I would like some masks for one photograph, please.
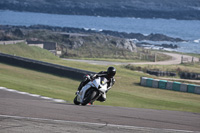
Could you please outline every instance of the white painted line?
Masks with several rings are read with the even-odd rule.
[[[16,116],[4,115],[0,115],[0,117],[6,118],[21,119],[32,120],[45,121],[54,122],[67,123],[76,124],[91,125],[102,126],[115,127],[120,128],[131,129],[146,130],[162,130],[170,132],[176,132],[189,133],[193,133],[198,131],[179,130],[175,129],[167,129],[157,128],[141,127],[134,126],[122,125],[109,124],[105,123],[94,123],[86,122],[72,121],[60,120],[48,119],[38,118],[28,117]]]
[[[131,128],[138,129],[145,129],[149,130],[147,129],[152,130],[163,130],[168,131],[179,132],[183,132],[188,133],[197,132],[195,131],[182,130],[174,129],[169,129],[157,128],[143,127],[130,126],[124,125],[120,125],[108,124],[108,126],[115,127],[119,127],[128,128],[133,129]]]
[[[29,93],[25,92],[13,91],[14,92],[25,95],[31,95]]]
[[[28,93],[27,95],[34,97],[40,97],[40,95],[34,94],[32,94]]]
[[[42,99],[50,100],[54,99],[52,98],[41,96]]]
[[[53,101],[58,102],[62,102],[60,103],[65,102],[67,102],[61,99],[53,99]]]
[[[24,95],[32,96],[33,97],[37,97],[42,99],[49,100],[60,103],[64,103],[67,101],[60,99],[55,99],[48,97],[43,96],[35,94],[27,93],[28,92],[23,92],[11,89],[6,88],[4,87],[0,87],[0,90],[3,90],[16,93]]]

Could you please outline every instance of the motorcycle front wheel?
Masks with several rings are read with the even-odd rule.
[[[74,99],[74,103],[75,105],[79,105],[81,103],[77,101],[77,95]]]
[[[98,92],[96,90],[92,89],[91,89],[87,91],[85,95],[85,97],[82,103],[80,104],[84,106],[86,105],[93,100],[94,100],[94,99]]]

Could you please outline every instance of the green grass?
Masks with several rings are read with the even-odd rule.
[[[59,58],[55,56],[47,50],[43,49],[40,48],[35,46],[31,46],[31,47],[26,44],[22,43],[18,43],[16,44],[4,45],[0,45],[0,52],[10,54],[12,55],[25,57],[35,59],[46,59],[55,60],[59,59]]]
[[[100,105],[105,105],[126,107],[145,108],[164,110],[171,110],[182,111],[195,112],[200,113],[200,95],[195,94],[172,91],[152,88],[147,87],[143,87],[139,85],[141,75],[142,76],[149,76],[141,72],[132,71],[127,69],[122,66],[115,66],[117,70],[116,79],[116,83],[108,93],[107,96],[107,101],[103,103],[95,102],[95,104]],[[8,65],[4,64],[0,64],[0,86],[18,90],[49,97],[63,99],[69,102],[73,103],[74,94],[80,82],[69,78],[65,78],[49,74],[13,66]],[[52,59],[49,57],[44,57],[39,60],[65,65],[71,67],[92,71],[97,72],[104,70],[106,70],[108,66],[104,66],[92,65],[85,63],[70,61],[65,61],[58,59]],[[32,57],[37,58],[40,58],[39,52],[37,56],[33,55]],[[183,66],[187,68],[192,66]],[[29,53],[30,55],[33,53]]]
[[[200,95],[165,90],[149,88],[147,87],[143,87],[138,84],[140,76],[147,76],[138,72],[134,72],[123,68],[119,66],[116,66],[117,70],[116,83],[111,90],[107,93],[107,101],[103,103],[95,102],[95,104],[101,105],[120,106],[125,107],[146,108],[166,110],[172,110],[183,111],[196,112],[200,113],[200,102],[199,104]],[[63,99],[72,103],[73,99],[75,95],[74,94],[80,82],[74,80],[53,75],[16,67],[11,66],[3,64],[0,64],[0,85],[9,88],[18,90],[50,97]],[[102,66],[89,65],[84,63],[79,63],[79,67],[75,67],[78,68],[85,69],[98,72],[99,71],[104,70],[108,67]],[[77,66],[75,62],[67,62],[73,66]]]
[[[39,94],[45,96],[64,99],[68,101],[72,101],[71,100],[79,82],[71,79],[56,76],[49,74],[26,69],[18,67],[11,66],[4,64],[0,64],[0,86],[18,90],[35,94]]]
[[[144,62],[144,61],[137,59],[132,60],[134,59],[120,59],[106,58],[84,58],[74,57],[70,57],[70,59],[75,59],[88,60],[101,61],[106,61],[110,62],[108,61],[113,62],[117,62],[126,63],[139,62]]]
[[[95,42],[95,44],[88,44],[80,47],[76,49],[64,49],[63,52],[64,50],[62,57],[67,58],[74,58],[94,60],[102,60],[109,61],[111,60],[125,62],[139,62],[143,61],[154,62],[155,58],[155,54],[157,55],[156,58],[157,61],[162,61],[171,59],[171,56],[166,55],[159,52],[154,51],[140,48],[137,48],[136,52],[132,52],[126,49],[120,48],[116,48],[115,46],[109,45],[102,46],[101,44]]]
[[[196,63],[188,63],[177,65],[131,65],[131,64],[124,66],[128,69],[133,70],[139,70],[146,71],[148,69],[153,70],[166,71],[177,72],[178,75],[178,72],[189,72],[200,73],[200,63],[198,62]]]

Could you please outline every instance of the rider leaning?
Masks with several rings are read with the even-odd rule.
[[[108,71],[102,71],[96,74],[92,74],[84,76],[84,79],[80,84],[78,88],[78,92],[76,93],[80,93],[79,92],[82,88],[82,87],[88,83],[90,81],[98,77],[105,77],[108,81],[108,85],[107,87],[109,91],[113,85],[114,85],[115,81],[114,77],[116,73],[116,69],[114,67],[110,67],[106,70]],[[97,99],[97,100],[102,102],[106,100],[106,94],[104,94]]]

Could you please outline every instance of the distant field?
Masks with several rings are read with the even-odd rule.
[[[149,50],[137,47],[137,52],[132,52],[128,50],[124,49],[122,49],[110,46],[106,46],[105,45],[103,50],[101,45],[100,47],[98,44],[93,44],[95,45],[86,45],[81,47],[77,49],[70,50],[69,48],[67,51],[67,55],[68,56],[64,55],[61,57],[68,58],[82,59],[95,60],[99,60],[123,62],[145,62],[143,61],[154,62],[155,60],[155,54],[157,55],[156,58],[157,61],[162,61],[171,59],[171,56],[169,56],[160,52]],[[91,48],[92,46],[92,50]]]
[[[31,46],[31,47],[23,43],[18,43],[16,44],[4,45],[0,45],[0,52],[9,54],[19,56],[35,59],[46,59],[55,60],[59,59],[59,58],[55,56],[47,50],[43,49],[40,48],[35,46]]]
[[[136,70],[136,72],[139,68],[140,69],[144,71],[149,70],[149,69],[152,70],[166,71],[173,72],[177,72],[178,75],[178,72],[187,72],[200,73],[200,63],[196,62],[198,63],[188,63],[177,65],[130,65],[130,64],[125,67],[129,69]]]
[[[200,95],[187,93],[177,92],[165,90],[143,87],[139,85],[141,75],[142,76],[149,76],[144,73],[133,71],[127,69],[122,66],[115,66],[117,70],[116,83],[111,90],[107,93],[107,101],[103,103],[95,102],[95,104],[101,105],[120,106],[125,107],[146,108],[166,110],[173,110],[182,111],[195,112],[200,113],[200,105],[199,101],[200,99]],[[17,67],[12,66],[0,63],[0,86],[18,90],[50,97],[63,99],[67,101],[72,103],[73,99],[75,95],[74,94],[80,82],[69,78],[65,78],[35,71]],[[106,70],[108,66],[104,66],[92,65],[85,63],[76,62],[70,61],[64,61],[57,58],[57,57],[53,58],[52,55],[46,56],[46,57],[42,56],[41,60],[55,63],[77,68],[96,72]],[[33,57],[37,59],[41,57],[40,52],[38,53],[36,58],[32,52],[28,52],[29,56]],[[43,51],[45,56],[48,51],[40,49],[42,54]],[[2,51],[2,47],[0,47],[0,51]],[[27,51],[29,49],[27,46]]]

